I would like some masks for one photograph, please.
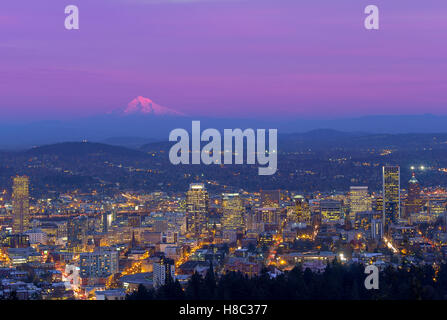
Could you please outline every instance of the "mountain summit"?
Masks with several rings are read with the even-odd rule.
[[[151,99],[139,96],[130,102],[129,102],[127,106],[119,111],[120,114],[124,116],[129,115],[158,115],[167,116],[165,115],[172,116],[184,116],[184,114],[182,113],[154,103]]]

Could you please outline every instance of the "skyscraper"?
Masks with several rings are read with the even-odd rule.
[[[222,205],[223,213],[222,226],[224,229],[228,229],[235,230],[241,228],[243,224],[243,209],[242,200],[239,193],[224,193],[222,196]]]
[[[67,247],[75,252],[83,250],[87,239],[88,223],[88,216],[79,216],[69,220],[67,224]]]
[[[408,195],[405,208],[405,214],[406,216],[420,212],[422,207],[422,201],[420,195],[420,185],[418,181],[415,176],[414,172],[411,179],[409,180]]]
[[[392,223],[396,223],[400,217],[400,166],[384,166],[383,169],[383,225],[385,233],[389,230],[389,227]]]
[[[323,219],[332,221],[340,219],[342,214],[342,203],[341,201],[333,200],[321,200],[320,203],[320,209],[321,215]]]
[[[196,236],[200,236],[206,229],[208,209],[209,209],[209,198],[207,190],[205,188],[204,184],[198,183],[191,184],[186,196],[186,202],[187,224],[187,231],[194,234]]]
[[[371,199],[369,198],[368,191],[368,187],[366,186],[351,186],[350,189],[350,218],[351,220],[355,219],[356,214],[360,212],[363,212],[371,210]]]
[[[295,217],[294,221],[302,223],[306,223],[310,222],[311,215],[308,201],[302,196],[300,195],[296,195],[293,199],[295,203],[294,209]]]
[[[18,233],[22,233],[29,229],[29,214],[30,216],[29,207],[29,178],[26,176],[18,176],[13,178],[13,192],[12,196],[13,214],[13,232]]]

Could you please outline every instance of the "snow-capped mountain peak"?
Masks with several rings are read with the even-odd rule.
[[[180,116],[184,116],[184,114],[180,112],[171,109],[157,104],[150,99],[142,96],[139,96],[134,99],[128,103],[128,104],[125,108],[120,111],[121,115],[135,115],[139,114],[146,115],[161,115]]]

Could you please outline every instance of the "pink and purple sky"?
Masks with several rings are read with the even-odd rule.
[[[447,1],[443,0],[197,0],[2,0],[0,4],[0,109],[2,118],[34,120],[81,117],[104,113],[123,106],[138,95],[148,97],[157,103],[190,115],[219,116],[262,116],[339,117],[378,114],[447,114]],[[380,7],[380,31],[368,31],[363,28],[364,9],[369,3]],[[70,4],[78,5],[80,12],[80,30],[70,31],[64,29],[64,7]]]

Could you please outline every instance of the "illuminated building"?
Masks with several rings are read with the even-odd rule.
[[[85,216],[79,216],[68,221],[67,226],[67,247],[71,249],[75,252],[82,251],[87,239],[88,223],[88,218]]]
[[[259,247],[269,247],[274,245],[274,241],[273,236],[271,233],[265,232],[263,233],[261,233],[258,238],[258,243]]]
[[[222,224],[223,229],[231,229],[233,230],[241,228],[243,225],[243,218],[242,214],[244,209],[242,203],[242,199],[238,193],[224,193],[222,196],[222,207],[223,211]]]
[[[12,209],[13,221],[13,232],[18,233],[22,233],[29,229],[29,214],[30,216],[29,207],[29,178],[26,176],[18,176],[13,179],[13,186],[12,203],[13,211]]]
[[[360,230],[369,231],[371,228],[371,224],[373,220],[378,220],[382,218],[382,213],[381,213],[374,211],[364,211],[362,212],[358,212],[355,217],[354,224],[355,230]]]
[[[382,238],[383,234],[383,220],[381,219],[372,219],[371,222],[371,238],[374,240],[379,240]]]
[[[261,190],[261,205],[264,207],[279,207],[280,199],[280,190]]]
[[[191,184],[186,196],[186,202],[187,224],[187,232],[195,234],[193,235],[199,236],[206,231],[207,217],[209,206],[209,197],[208,193],[203,184],[198,183]]]
[[[262,224],[265,231],[274,231],[279,229],[280,221],[280,212],[279,208],[273,207],[269,207],[271,208],[254,208],[254,223],[259,225]]]
[[[371,221],[373,218],[373,212],[361,211],[363,212],[360,212],[356,213],[354,226],[355,228],[355,230],[363,230],[367,231],[370,229],[371,225]]]
[[[368,192],[368,187],[364,186],[351,186],[350,189],[350,219],[354,219],[357,213],[369,211],[371,206],[371,203]]]
[[[153,265],[153,281],[154,287],[158,288],[159,287],[165,285],[168,279],[171,278],[171,280],[175,280],[175,265],[173,260],[168,258],[162,257],[159,262],[154,262]]]
[[[32,229],[25,232],[26,235],[28,235],[30,244],[47,244],[47,234],[40,229],[36,228],[37,229]]]
[[[384,166],[383,169],[383,226],[386,233],[389,229],[390,225],[393,223],[397,223],[400,216],[400,166]]]
[[[125,300],[126,298],[126,294],[124,290],[122,289],[113,289],[109,290],[105,290],[95,291],[95,294],[96,300]]]
[[[224,229],[222,232],[222,238],[223,242],[232,243],[236,243],[237,241],[237,237],[238,235],[236,230],[232,229]]]
[[[308,223],[310,220],[311,215],[310,213],[310,209],[309,205],[307,201],[303,196],[298,195],[293,198],[295,202],[294,211],[294,212],[296,216],[295,218],[296,222],[304,223]]]
[[[373,211],[379,212],[382,213],[383,211],[383,197],[379,196],[381,197],[372,197],[372,207]]]
[[[128,225],[128,226],[132,228],[136,228],[141,227],[141,219],[140,215],[131,215],[127,217]]]
[[[337,220],[341,219],[342,209],[342,203],[341,201],[333,200],[321,200],[320,203],[320,210],[322,218],[323,219],[331,221]]]
[[[26,234],[13,234],[11,235],[7,235],[6,240],[4,241],[6,241],[5,245],[11,248],[25,248],[30,246],[29,236]]]
[[[428,207],[428,213],[431,214],[440,214],[445,212],[446,210],[446,201],[444,200],[429,200]]]
[[[418,181],[416,178],[414,172],[409,182],[408,193],[408,195],[405,207],[405,214],[406,216],[417,213],[421,213],[420,212],[422,208],[422,201],[420,195],[420,186]]]
[[[92,252],[85,252],[80,254],[80,274],[81,278],[106,278],[113,274],[118,273],[118,262],[119,256],[117,251],[109,248],[101,247]]]
[[[252,209],[247,213],[246,217],[245,222],[247,230],[247,234],[251,231],[255,232],[256,233],[263,232],[265,231],[263,222],[261,221],[261,217],[258,213],[258,210],[254,209]]]

